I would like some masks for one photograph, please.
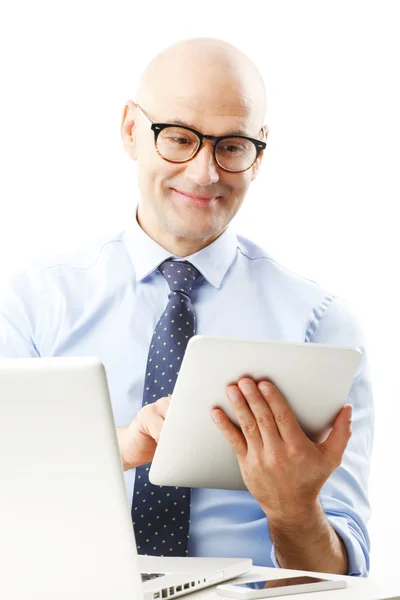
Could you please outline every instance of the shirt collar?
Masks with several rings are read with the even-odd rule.
[[[171,257],[180,260],[188,260],[198,269],[207,281],[215,287],[219,288],[226,273],[235,258],[238,245],[237,237],[231,225],[211,244],[203,249],[189,256],[183,258],[177,257],[161,246],[143,231],[138,223],[136,216],[131,227],[125,231],[125,240],[129,256],[135,269],[137,281],[141,281],[155,270],[162,262]]]

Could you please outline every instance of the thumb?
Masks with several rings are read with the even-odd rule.
[[[323,443],[318,446],[320,450],[336,464],[340,465],[342,457],[352,433],[352,404],[346,404],[336,418],[333,428],[328,437]]]

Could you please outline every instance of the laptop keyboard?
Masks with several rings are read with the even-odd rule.
[[[160,577],[165,575],[165,573],[141,573],[142,581],[143,582]]]

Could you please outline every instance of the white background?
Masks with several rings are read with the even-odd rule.
[[[86,239],[122,230],[132,217],[137,197],[134,165],[123,152],[118,134],[124,100],[134,95],[139,74],[153,56],[170,43],[191,36],[217,36],[235,44],[253,58],[264,76],[268,93],[270,136],[262,173],[253,186],[236,221],[238,230],[259,242],[283,265],[348,299],[357,310],[366,333],[373,374],[376,408],[376,432],[370,492],[374,515],[370,527],[372,542],[372,574],[398,570],[400,452],[398,440],[399,404],[398,370],[400,327],[398,304],[399,243],[398,234],[400,118],[399,67],[400,47],[398,1],[267,1],[129,2],[125,0],[7,1],[0,7],[0,204],[0,276],[4,276],[30,259],[74,248]]]

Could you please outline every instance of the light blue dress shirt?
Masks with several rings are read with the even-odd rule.
[[[156,269],[170,254],[144,233],[135,220],[130,229],[87,245],[71,255],[36,261],[14,275],[0,292],[0,357],[38,357],[91,355],[99,358],[106,368],[116,425],[125,427],[141,407],[148,348],[156,324],[166,304],[169,290],[165,279]],[[370,515],[367,488],[373,433],[373,409],[371,387],[362,334],[355,318],[344,300],[326,292],[314,282],[301,278],[279,265],[261,248],[235,233],[231,225],[213,244],[186,258],[205,276],[197,280],[192,296],[197,318],[197,333],[242,338],[348,345],[362,348],[362,359],[348,398],[353,405],[353,432],[340,467],[328,480],[321,491],[320,500],[328,519],[345,543],[349,556],[349,575],[366,575],[369,568],[369,540],[366,525]],[[279,566],[269,534],[267,519],[256,500],[248,492],[207,489],[192,489],[189,556],[251,557],[256,565]],[[128,497],[132,499],[135,470],[124,472]]]

